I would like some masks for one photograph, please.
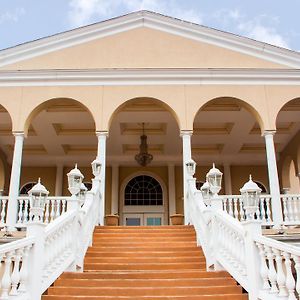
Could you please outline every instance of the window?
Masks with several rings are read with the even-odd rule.
[[[125,189],[125,205],[132,206],[130,205],[135,205],[148,206],[146,205],[156,206],[163,205],[163,195],[161,186],[157,180],[150,176],[145,175],[141,175],[134,178],[130,180]]]
[[[28,195],[28,193],[37,182],[29,182],[22,186],[21,190],[20,188],[20,193],[18,194],[23,195]]]

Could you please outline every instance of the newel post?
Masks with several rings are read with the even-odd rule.
[[[31,253],[28,258],[29,261],[28,266],[30,266],[29,274],[30,272],[29,281],[29,291],[30,299],[35,300],[41,300],[41,293],[42,275],[44,264],[44,257],[45,253],[44,249],[45,243],[45,224],[43,223],[44,211],[46,200],[49,193],[46,189],[41,183],[39,179],[37,184],[29,191],[30,201],[30,212],[31,218],[27,225],[27,237],[34,237],[35,241]]]
[[[247,220],[242,222],[242,226],[244,227],[245,231],[245,236],[244,240],[245,244],[245,258],[246,271],[249,285],[248,292],[250,300],[254,300],[258,299],[259,290],[261,289],[260,272],[259,267],[260,263],[260,259],[259,255],[258,250],[255,244],[255,238],[262,235],[261,221],[255,219],[255,214],[258,208],[259,197],[261,190],[256,183],[252,181],[251,174],[249,180],[240,190],[242,197],[243,205],[246,211]]]

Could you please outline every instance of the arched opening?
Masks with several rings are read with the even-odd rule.
[[[299,193],[299,180],[296,175],[299,173],[299,167],[300,163],[299,159],[300,137],[300,97],[291,100],[286,103],[281,109],[278,114],[276,120],[276,133],[274,137],[276,148],[279,154],[279,162],[278,160],[279,171],[281,175],[281,188],[285,193],[289,188],[289,192],[293,191]]]
[[[211,167],[213,162],[217,164],[217,166],[223,173],[223,181],[221,193],[230,194],[239,194],[241,188],[248,179],[251,173],[253,178],[265,184],[268,182],[268,176],[266,162],[265,142],[261,134],[262,126],[262,119],[258,113],[251,105],[240,99],[225,96],[210,100],[203,106],[199,110],[194,119],[193,127],[192,148],[192,156],[198,165],[196,173],[197,180],[204,182],[207,173]]]
[[[20,189],[19,194],[22,196],[28,196],[28,192],[32,189],[35,184],[37,184],[37,182],[28,182],[24,184]]]
[[[29,116],[27,120],[28,130],[28,135],[24,142],[22,163],[21,186],[28,182],[36,182],[38,177],[41,177],[43,183],[53,197],[55,193],[62,195],[69,195],[66,175],[76,162],[85,177],[85,181],[90,181],[92,177],[90,164],[94,159],[97,153],[97,138],[95,132],[95,122],[90,112],[79,102],[73,99],[61,98],[57,98],[46,101],[34,109]],[[58,183],[56,179],[59,175],[62,182]],[[58,174],[61,169],[62,175]]]
[[[1,195],[8,195],[9,189],[9,182],[11,166],[13,154],[14,144],[14,137],[12,133],[12,121],[10,116],[8,112],[4,107],[0,105],[0,191]]]
[[[181,177],[182,165],[182,144],[179,127],[171,109],[160,101],[160,100],[146,97],[142,97],[129,100],[119,107],[111,122],[107,144],[107,163],[111,170],[111,176],[107,177],[108,185],[111,186],[111,196],[105,200],[112,203],[105,206],[112,209],[105,212],[108,214],[120,213],[120,220],[123,220],[123,216],[128,208],[123,201],[119,201],[122,196],[120,185],[126,177],[139,172],[141,176],[146,176],[148,171],[151,177],[157,176],[161,178],[167,187],[167,192],[165,193],[166,201],[162,206],[161,212],[156,210],[155,205],[148,204],[148,199],[145,205],[136,205],[139,209],[138,213],[156,214],[163,213],[163,223],[168,225],[168,218],[169,214],[168,209],[169,204],[168,193],[169,188],[175,189],[177,181],[181,189],[177,188],[172,197],[174,212],[182,213],[182,181]],[[147,138],[148,153],[153,156],[153,160],[145,166],[139,163],[134,157],[140,152],[141,138],[144,124],[144,134]],[[169,180],[170,172],[173,172],[174,183],[170,185]],[[180,200],[176,203],[177,195]],[[118,189],[119,193],[114,192]]]

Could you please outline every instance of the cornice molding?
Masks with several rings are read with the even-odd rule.
[[[170,69],[101,69],[97,70],[46,70],[22,71],[0,71],[0,87],[17,86],[103,86],[126,85],[177,85],[181,84],[190,85],[250,85],[300,85],[300,70],[290,69]]]
[[[148,11],[139,11],[123,16],[58,34],[20,45],[0,51],[0,67],[1,67],[51,52],[80,44],[100,38],[112,35],[140,27],[145,27],[159,30],[201,42],[223,47],[235,51],[246,54],[262,59],[294,68],[300,68],[300,53],[253,40],[245,37],[240,36],[177,19]]]

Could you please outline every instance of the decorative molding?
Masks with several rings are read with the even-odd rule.
[[[42,70],[30,71],[0,71],[0,87],[17,86],[93,86],[105,85],[107,86],[122,85],[176,85],[180,84],[191,85],[214,85],[218,84],[227,85],[300,85],[300,70],[284,69],[171,69],[100,69],[96,70],[50,70],[46,71]]]
[[[233,122],[219,123],[204,123],[196,122],[194,123],[194,127],[193,129],[194,135],[229,135],[234,125],[234,123]]]
[[[0,67],[11,64],[55,51],[87,42],[133,29],[143,27],[154,29],[197,41],[206,43],[235,51],[279,64],[285,65],[289,67],[300,68],[300,55],[298,52],[274,46],[247,38],[196,24],[169,17],[156,13],[148,11],[139,11],[112,19],[76,29],[44,38],[0,51]]]

